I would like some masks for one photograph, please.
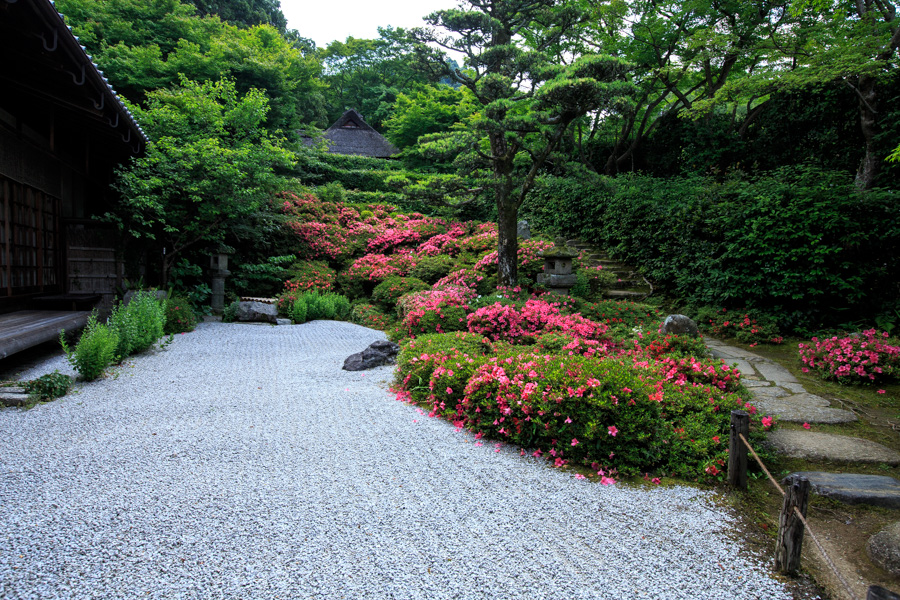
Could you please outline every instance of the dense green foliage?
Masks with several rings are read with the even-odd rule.
[[[81,378],[87,381],[92,381],[103,375],[106,369],[118,359],[116,352],[119,344],[119,336],[116,330],[98,321],[96,315],[92,314],[89,319],[75,347],[70,349],[65,339],[65,331],[60,332],[60,343],[69,363],[79,374]]]
[[[616,255],[639,266],[670,295],[692,304],[756,309],[776,315],[783,326],[800,329],[870,317],[896,302],[900,249],[900,205],[892,192],[875,190],[859,194],[848,175],[809,168],[790,168],[771,176],[720,182],[702,178],[659,179],[639,176],[600,179],[591,183],[548,178],[534,194],[540,199],[528,216],[540,226],[578,236],[614,251]]]
[[[166,312],[164,304],[156,296],[155,292],[139,291],[133,295],[129,302],[117,304],[113,309],[107,321],[108,326],[118,335],[118,343],[115,354],[121,359],[133,354],[147,350],[163,336],[166,323]]]
[[[55,371],[41,376],[36,379],[24,382],[23,387],[26,393],[37,398],[42,401],[51,400],[65,396],[71,387],[73,379],[69,376]]]

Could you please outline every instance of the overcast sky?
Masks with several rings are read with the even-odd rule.
[[[393,26],[406,28],[424,25],[422,17],[436,10],[457,7],[458,0],[281,0],[281,8],[288,22],[288,27],[299,31],[301,36],[313,39],[319,47],[324,47],[333,40],[344,40],[349,36],[372,39],[377,37],[377,27]]]

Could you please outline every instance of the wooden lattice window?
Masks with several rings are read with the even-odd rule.
[[[60,239],[60,200],[33,188],[5,178],[0,178],[0,297],[9,297],[38,292],[60,291],[61,280],[59,271],[61,262]]]

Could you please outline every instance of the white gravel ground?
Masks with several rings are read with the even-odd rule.
[[[615,599],[632,598],[775,599],[791,597],[769,571],[770,558],[750,555],[725,535],[735,518],[716,503],[716,495],[684,487],[643,489],[583,482],[511,447],[475,446],[472,437],[395,400],[386,390],[392,367],[354,374],[339,369],[345,357],[384,335],[349,323],[317,321],[296,327],[208,323],[177,339],[167,350],[140,355],[105,380],[79,385],[76,393],[30,410],[0,409],[0,597],[7,599],[101,598],[472,599]],[[21,374],[27,378],[67,366],[57,358]]]

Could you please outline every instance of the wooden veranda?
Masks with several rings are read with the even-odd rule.
[[[5,314],[0,314],[0,360],[15,353],[45,342],[58,338],[60,331],[64,329],[68,331],[77,330],[84,327],[91,313],[90,311],[23,310]]]

